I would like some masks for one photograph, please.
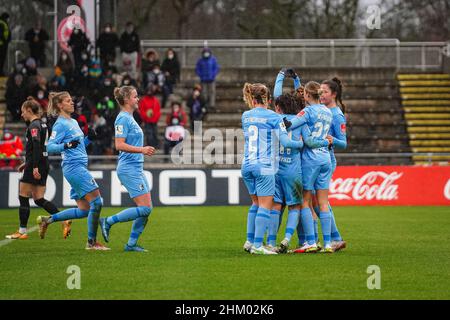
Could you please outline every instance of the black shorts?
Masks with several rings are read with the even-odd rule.
[[[33,185],[46,186],[46,183],[48,175],[49,169],[49,165],[48,161],[44,161],[44,163],[39,165],[39,172],[42,178],[38,180],[34,178],[33,173],[33,169],[32,164],[26,164],[25,168],[23,172],[23,177],[19,180],[24,183],[28,183]]]

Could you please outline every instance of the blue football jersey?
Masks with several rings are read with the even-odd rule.
[[[143,132],[141,128],[130,113],[123,111],[121,111],[118,115],[115,121],[115,138],[125,138],[125,143],[137,147],[143,147]],[[140,153],[132,153],[119,151],[118,166],[125,167],[136,167],[136,165],[141,165],[144,161],[144,155]]]
[[[277,173],[279,175],[288,175],[297,173],[301,171],[301,150],[294,148],[286,148],[280,145],[279,169]],[[288,131],[288,137],[294,141],[298,141],[302,139],[302,132],[306,126],[301,126],[294,129]],[[291,120],[297,116],[295,115],[282,115],[280,116],[285,117],[289,120]]]
[[[332,121],[332,113],[328,108],[321,104],[317,104],[306,107],[299,115],[305,118],[307,124],[311,132],[312,138],[325,139],[329,132]],[[308,147],[304,147],[302,154],[302,166],[318,166],[331,163],[328,147],[324,147],[312,149]]]
[[[48,141],[47,150],[50,153],[61,153],[62,159],[62,166],[77,164],[87,165],[88,161],[88,156],[86,150],[84,135],[77,121],[71,118],[69,119],[59,116],[53,126],[51,135]],[[79,143],[76,148],[64,149],[64,144],[78,139]]]
[[[270,110],[259,107],[250,110],[243,113],[242,118],[242,126],[245,140],[244,157],[242,167],[269,168],[277,168],[279,159],[279,135],[287,135],[287,133],[283,120],[280,115]]]

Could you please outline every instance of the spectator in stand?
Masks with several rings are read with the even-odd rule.
[[[80,108],[81,112],[86,118],[87,123],[89,123],[91,119],[91,117],[95,107],[93,103],[88,97],[82,96],[78,96],[74,102],[75,103],[75,107],[76,109]]]
[[[65,91],[66,89],[67,82],[66,77],[63,73],[60,67],[57,64],[54,69],[54,75],[51,79],[48,88],[49,91],[59,92],[60,91]]]
[[[202,121],[207,111],[206,103],[204,98],[202,97],[201,92],[202,89],[200,85],[195,85],[193,89],[192,93],[187,100],[187,107],[189,108],[190,112],[190,122],[191,130],[194,130],[194,121]]]
[[[119,38],[116,32],[114,32],[111,24],[107,23],[105,26],[96,43],[97,46],[100,50],[100,58],[103,69],[108,65],[109,62],[114,62],[116,58],[116,49],[119,45]]]
[[[87,52],[88,47],[89,45],[89,41],[85,33],[77,26],[73,29],[73,30],[69,39],[68,44],[70,47],[72,51],[74,59],[75,64],[75,68],[78,69],[83,63],[82,58],[82,54]]]
[[[171,149],[184,139],[184,128],[186,124],[187,120],[187,116],[182,107],[181,103],[174,101],[171,105],[171,112],[167,115],[166,120],[167,127],[165,133],[164,154],[168,155]]]
[[[154,148],[158,148],[159,144],[157,128],[158,121],[161,115],[160,109],[161,109],[159,101],[155,95],[155,85],[149,85],[146,93],[143,98],[139,100],[139,110],[141,118],[144,124],[144,134],[147,140],[145,145],[153,146]]]
[[[82,111],[83,111],[81,106],[77,105],[76,105],[74,114],[73,112],[71,116],[71,117],[77,121],[79,126],[86,137],[88,133],[88,124],[87,119],[85,115],[83,115]],[[76,97],[73,98],[76,99]]]
[[[26,100],[27,96],[27,90],[25,84],[24,77],[22,74],[16,73],[17,74],[12,74],[9,78],[7,82],[7,87],[5,95],[6,102],[7,108],[11,114],[13,122],[20,121],[21,117],[21,107],[22,103]]]
[[[146,73],[146,79],[145,83],[147,84],[147,89],[150,85],[154,86],[154,93],[157,94],[162,94],[162,107],[164,107],[166,102],[167,98],[166,92],[164,92],[165,77],[163,73],[161,72],[160,67],[157,63],[153,67],[152,71]]]
[[[40,105],[44,114],[47,114],[48,98],[47,79],[43,76],[38,74],[37,79],[37,83],[33,88],[31,92],[31,94]]]
[[[210,49],[206,47],[202,51],[202,57],[197,61],[196,68],[196,73],[200,79],[203,90],[203,93],[209,107],[215,108],[215,100],[216,94],[215,81],[216,77],[219,72],[220,68],[216,58],[212,54]]]
[[[29,57],[25,59],[25,67],[27,76],[36,76],[38,72],[37,71],[37,66],[35,58]]]
[[[78,96],[82,95],[85,96],[90,94],[91,83],[91,79],[89,75],[89,61],[84,59],[81,61],[84,61],[82,65],[81,64],[79,70],[77,67],[76,72],[74,78],[74,84],[72,88],[71,92],[75,93]],[[83,53],[83,57],[86,56],[87,58],[87,53]]]
[[[94,48],[93,50],[92,48],[90,55],[90,59],[88,67],[89,67],[89,75],[90,77],[94,82],[101,77],[102,73],[102,70],[100,60],[96,57]]]
[[[42,28],[40,20],[35,26],[27,31],[25,35],[25,39],[28,43],[30,52],[30,56],[35,59],[38,67],[46,67],[46,54],[45,56],[46,43],[49,39],[49,34]]]
[[[121,82],[120,86],[132,86],[136,88],[138,87],[138,85],[135,79],[132,78],[129,74],[125,74],[122,79]]]
[[[97,113],[93,114],[93,121],[92,128],[96,131],[97,135],[97,139],[92,142],[92,153],[95,155],[102,155],[107,154],[112,155],[112,150],[111,146],[113,133],[112,126],[108,124],[105,118]]]
[[[171,47],[166,52],[166,56],[161,66],[161,69],[164,75],[166,80],[164,85],[163,92],[165,92],[165,96],[168,96],[173,93],[173,89],[175,85],[180,79],[180,64],[178,60],[177,56],[175,52]]]
[[[140,50],[140,42],[139,37],[135,30],[135,28],[132,22],[127,22],[126,26],[126,30],[122,34],[119,42],[122,55],[122,59],[123,63],[125,69],[129,68],[129,73],[133,79],[137,79],[138,74],[137,76],[138,57]]]
[[[71,77],[73,74],[75,68],[74,67],[74,63],[71,58],[71,57],[67,51],[61,51],[58,58],[57,66],[59,67],[66,77]]]
[[[4,132],[2,141],[0,141],[0,159],[2,159],[0,162],[0,167],[6,167],[12,169],[16,168],[20,163],[20,157],[24,149],[23,144],[21,140],[18,136],[14,136],[11,132],[5,130]],[[1,158],[17,158],[17,160],[5,160]]]
[[[147,72],[151,72],[152,71],[154,66],[156,65],[160,65],[160,62],[158,53],[153,49],[148,49],[142,58],[142,63],[141,68],[143,79],[145,79],[145,76]]]
[[[7,56],[9,42],[11,41],[11,31],[8,22],[9,18],[9,14],[5,12],[0,15],[0,76],[4,76],[5,75],[4,70],[4,64],[6,60]]]

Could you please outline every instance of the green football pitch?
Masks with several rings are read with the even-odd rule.
[[[348,244],[345,250],[331,254],[253,256],[241,250],[245,239],[247,207],[157,207],[152,213],[149,223],[140,240],[140,244],[148,249],[148,253],[123,252],[123,246],[128,237],[132,222],[114,225],[111,232],[110,252],[85,251],[86,219],[73,222],[73,235],[67,240],[62,240],[60,223],[50,226],[46,239],[39,239],[37,231],[31,233],[28,240],[0,241],[0,299],[226,299],[444,299],[450,299],[450,211],[448,207],[336,207],[334,211],[341,232]],[[16,230],[18,222],[17,210],[0,210],[0,233],[1,237]],[[68,289],[68,267],[75,265],[80,268],[80,289]],[[368,282],[373,283],[374,274],[368,272],[368,266],[379,266],[381,289],[368,289]],[[119,208],[103,208],[102,216],[118,213]],[[34,226],[36,216],[44,211],[32,209],[30,228]]]

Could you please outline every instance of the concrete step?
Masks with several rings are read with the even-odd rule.
[[[410,140],[410,146],[413,147],[450,147],[450,140]]]
[[[408,133],[450,133],[450,125],[446,125],[448,126],[441,126],[437,127],[431,126],[424,126],[408,127],[407,129]]]
[[[403,100],[437,100],[450,99],[450,93],[405,93],[400,95]]]
[[[434,106],[436,107],[431,106],[429,107],[405,107],[404,109],[405,113],[427,113],[446,112],[450,112],[450,105],[449,107],[445,106]]]
[[[406,121],[406,124],[409,126],[449,126],[450,124],[450,120],[428,120],[418,119],[416,120],[410,120]]]
[[[438,93],[450,93],[450,86],[444,86],[440,87],[410,87],[400,88],[400,92],[401,94],[412,93],[418,93],[416,94],[423,93],[431,93],[429,94]]]
[[[397,74],[397,79],[402,81],[405,80],[450,80],[450,74]]]
[[[401,87],[433,87],[450,86],[450,80],[406,80],[404,81],[399,81],[400,88]]]
[[[408,113],[404,115],[406,120],[410,120],[427,119],[450,119],[450,113]]]
[[[433,140],[437,140],[441,139],[443,140],[450,139],[450,130],[449,133],[410,133],[409,136],[411,140],[422,140],[420,139],[428,140],[432,139]]]
[[[450,147],[414,147],[413,149],[412,147],[412,152],[417,153],[429,153],[427,152],[434,153],[450,153]]]

